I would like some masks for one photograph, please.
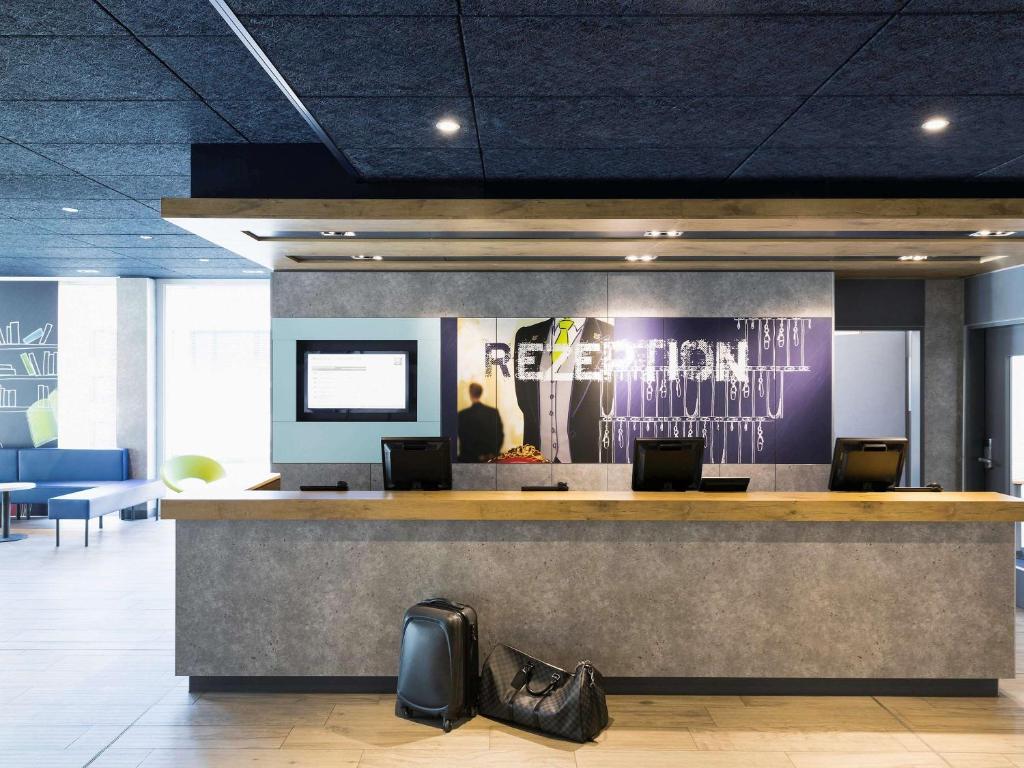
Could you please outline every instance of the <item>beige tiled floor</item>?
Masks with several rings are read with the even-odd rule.
[[[0,544],[0,577],[5,585],[0,620],[0,768],[63,768],[229,768],[449,766],[573,768],[1024,768],[1024,677],[1003,682],[1000,698],[978,699],[834,697],[611,697],[612,726],[593,744],[580,745],[550,739],[477,717],[446,735],[434,726],[396,719],[388,696],[298,695],[189,695],[185,680],[173,675],[173,522],[109,520],[102,535],[93,528],[92,547],[83,549],[76,524],[68,524],[61,550],[54,549],[52,527],[41,519],[16,527],[32,537],[20,543]]]

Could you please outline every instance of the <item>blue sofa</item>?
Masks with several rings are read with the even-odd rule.
[[[75,449],[44,448],[40,449],[0,449],[0,478],[10,474],[13,454],[15,480],[35,483],[35,488],[11,493],[11,502],[15,504],[47,504],[49,518],[56,520],[56,545],[60,546],[60,520],[65,519],[85,520],[85,546],[88,546],[89,520],[98,516],[102,529],[103,515],[163,497],[165,487],[160,480],[130,479],[128,451],[124,449]]]

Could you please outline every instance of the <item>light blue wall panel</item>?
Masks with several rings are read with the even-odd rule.
[[[436,318],[360,318],[356,319],[293,318],[272,320],[272,364],[273,462],[340,463],[380,462],[380,438],[390,436],[434,436],[440,434],[440,320]],[[417,422],[297,422],[295,418],[296,372],[295,341],[300,340],[413,340],[417,340]]]

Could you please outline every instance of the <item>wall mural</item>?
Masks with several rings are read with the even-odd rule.
[[[55,447],[57,443],[57,368],[58,360],[57,331],[58,283],[54,281],[10,281],[0,283],[0,447]]]
[[[822,317],[686,318],[564,318],[458,318],[443,366],[454,371],[444,378],[458,389],[445,399],[447,433],[457,440],[459,461],[527,461],[629,463],[635,438],[704,436],[707,463],[829,463],[831,447],[832,318]]]

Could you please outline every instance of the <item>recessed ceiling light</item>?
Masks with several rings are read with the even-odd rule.
[[[656,260],[658,256],[647,254],[642,255],[629,255],[624,258],[630,262],[650,262]]]
[[[321,231],[321,235],[324,237],[337,237],[341,236],[348,237],[356,237],[357,232],[351,231]]]
[[[360,254],[358,255],[353,255],[350,257],[354,260],[367,260],[382,261],[383,257],[379,255],[368,255]]]
[[[77,269],[76,271],[81,274],[99,274],[100,271],[97,269]]]
[[[64,212],[69,213],[78,213],[79,209],[71,207],[63,207],[60,209]]]
[[[897,258],[901,261],[908,262],[919,262],[928,260],[928,255],[919,254],[915,254],[911,255],[904,255]]]
[[[245,269],[241,271],[244,274],[263,274],[263,270],[255,269]]]
[[[985,230],[980,230],[969,234],[972,237],[1007,237],[1017,234],[1015,231],[1009,231],[999,230],[995,231]]]
[[[205,263],[210,261],[210,259],[208,258],[199,258],[198,261],[201,262]]]
[[[461,127],[459,123],[453,119],[449,118],[443,118],[435,123],[435,126],[441,133],[450,135],[455,133],[460,130]]]
[[[150,235],[139,235],[140,239],[145,240],[152,240],[154,236]]]
[[[921,125],[922,129],[929,132],[938,132],[944,130],[949,126],[950,122],[946,117],[937,116],[928,119]]]
[[[672,238],[681,237],[685,232],[675,230],[663,231],[651,230],[643,232],[645,237],[674,237]]]

